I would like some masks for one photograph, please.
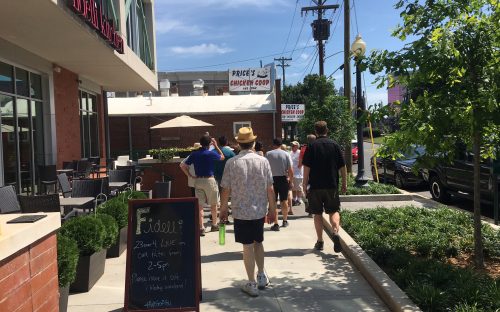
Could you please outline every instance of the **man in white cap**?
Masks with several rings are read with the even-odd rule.
[[[234,221],[234,228],[235,240],[243,245],[243,259],[249,282],[242,286],[242,291],[253,297],[259,296],[259,289],[263,289],[268,285],[269,280],[264,270],[264,250],[263,245],[264,221],[269,205],[268,222],[273,222],[276,215],[276,204],[273,186],[273,179],[270,164],[266,158],[255,153],[253,149],[257,137],[249,127],[239,128],[238,136],[235,138],[241,149],[238,155],[228,160],[225,167],[221,183],[222,190],[221,197],[220,222],[227,220],[229,195],[231,198],[231,204]],[[259,270],[255,279],[255,264]]]

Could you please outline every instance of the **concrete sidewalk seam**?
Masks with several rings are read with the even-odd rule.
[[[420,311],[422,310],[413,303],[410,299],[396,284],[363,250],[352,238],[352,237],[340,227],[339,235],[344,254],[355,266],[361,273],[375,291],[389,308],[393,311],[413,312]],[[333,235],[333,230],[327,219],[323,215],[323,225],[324,229],[330,237]]]

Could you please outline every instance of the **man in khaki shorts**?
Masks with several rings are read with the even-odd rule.
[[[195,194],[199,201],[200,217],[200,225],[201,235],[204,236],[203,213],[203,206],[206,204],[210,205],[211,209],[211,216],[212,222],[211,231],[218,231],[217,216],[217,206],[219,198],[218,186],[214,176],[214,161],[218,160],[220,161],[224,160],[224,156],[217,144],[216,140],[207,135],[203,135],[200,139],[201,148],[191,154],[185,163],[181,163],[181,168],[186,175],[195,179],[194,188],[195,186]],[[197,175],[193,176],[189,173],[189,165],[194,164],[195,174]],[[211,142],[217,152],[209,150]]]

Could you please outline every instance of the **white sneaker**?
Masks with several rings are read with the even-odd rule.
[[[250,296],[252,297],[256,297],[259,296],[259,292],[257,288],[257,283],[255,282],[249,282],[247,283],[241,287],[242,291],[246,293]]]
[[[257,274],[257,281],[258,289],[263,290],[269,284],[269,280],[265,272],[262,272]]]

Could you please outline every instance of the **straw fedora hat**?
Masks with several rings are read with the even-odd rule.
[[[258,136],[254,135],[252,128],[248,127],[243,127],[239,129],[238,134],[235,138],[235,140],[239,143],[249,143],[255,141],[257,137]]]

